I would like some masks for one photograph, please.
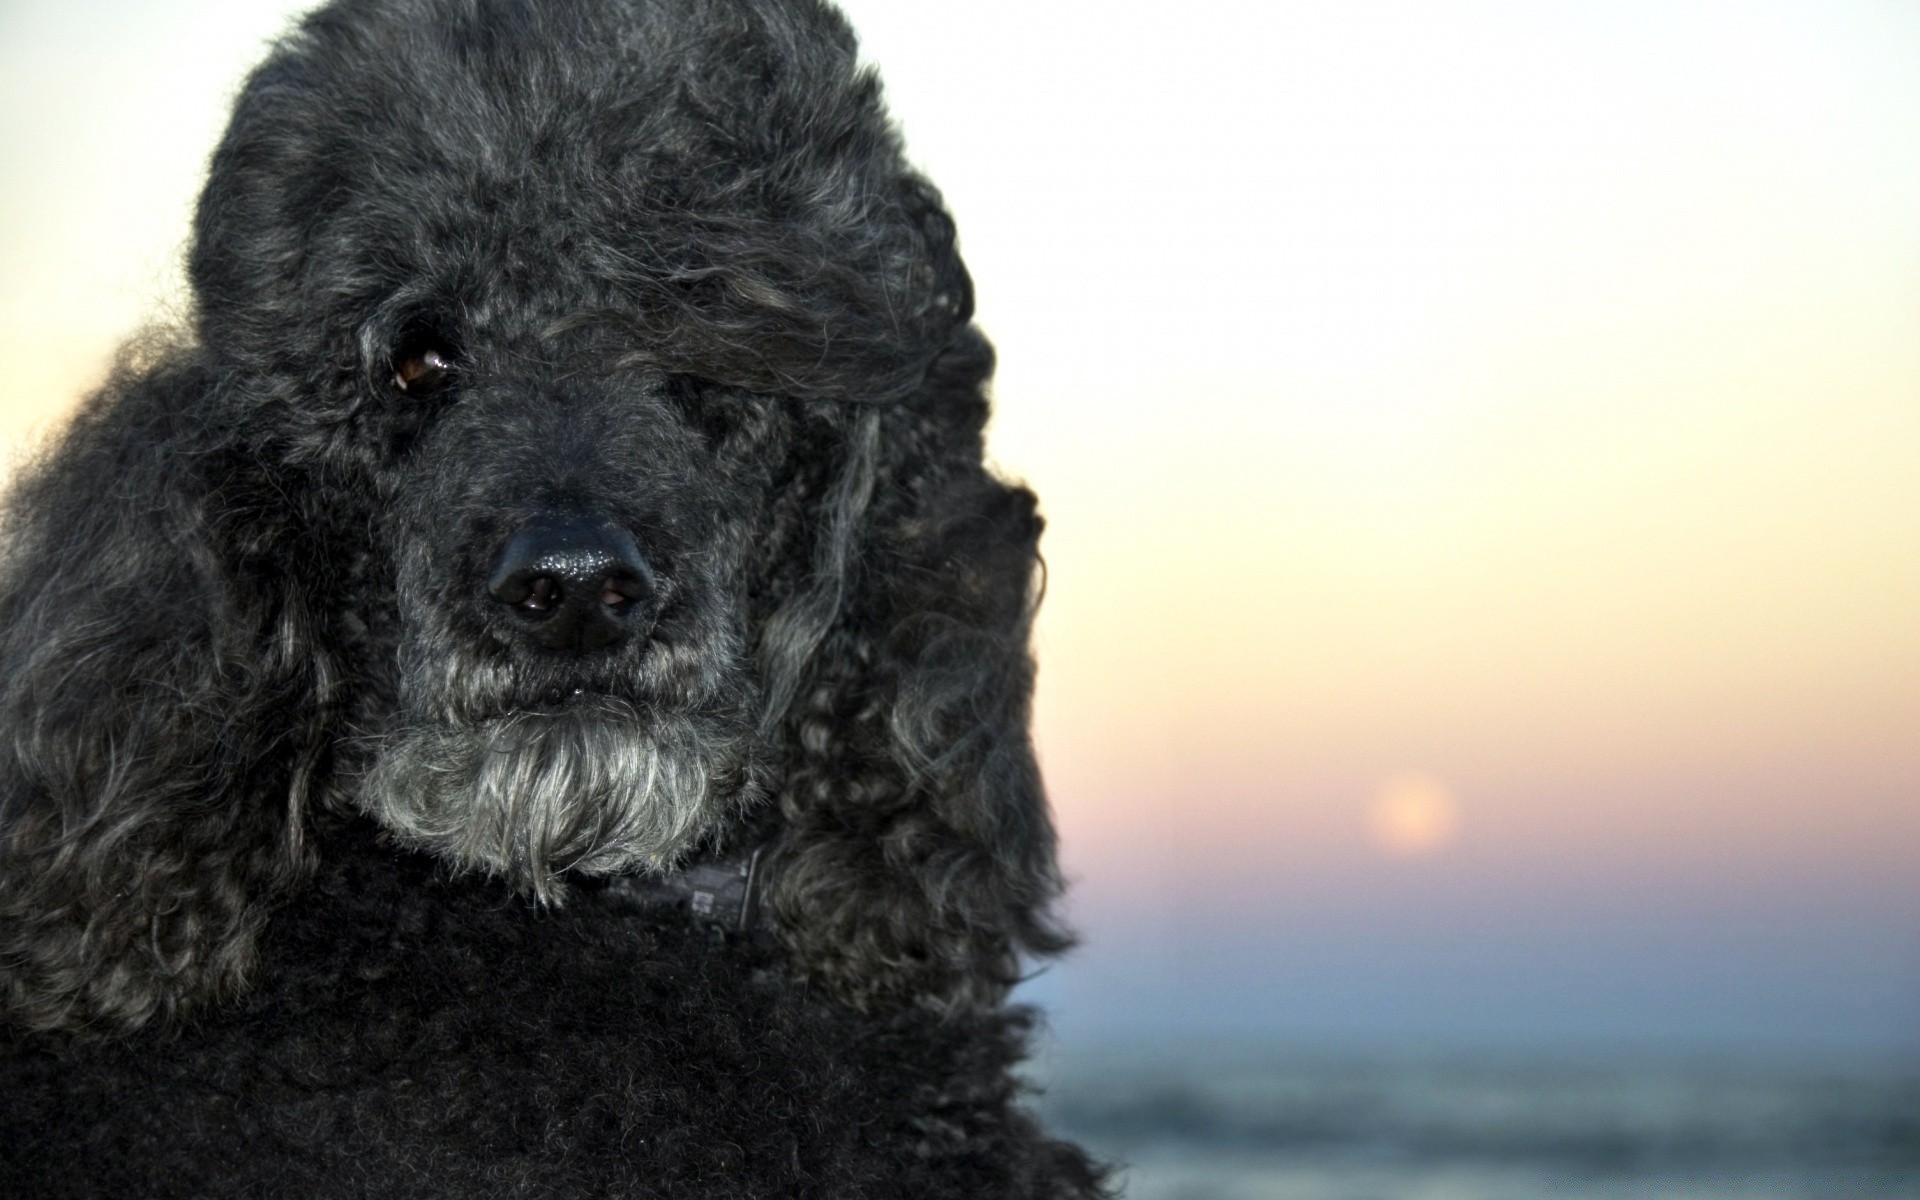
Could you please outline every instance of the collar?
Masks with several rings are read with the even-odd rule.
[[[664,876],[620,875],[609,882],[604,894],[615,903],[649,910],[678,909],[690,913],[695,919],[737,932],[749,932],[761,918],[766,867],[772,856],[768,847],[762,844],[726,857],[698,862]]]

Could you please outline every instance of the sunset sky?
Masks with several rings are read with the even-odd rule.
[[[1126,1033],[1255,1033],[1302,1039],[1617,1041],[1920,1052],[1920,5],[1893,3],[1276,4],[859,0],[845,5],[884,76],[912,153],[947,194],[1002,363],[992,450],[1004,470],[1035,485],[1049,518],[1038,728],[1085,948],[1031,985],[1064,1038]],[[99,375],[117,340],[178,304],[178,264],[197,180],[237,78],[297,4],[231,0],[7,0],[0,15],[0,435],[19,448]]]

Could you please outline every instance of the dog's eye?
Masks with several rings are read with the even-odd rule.
[[[442,390],[451,379],[453,372],[453,355],[443,344],[429,339],[405,344],[394,356],[394,385],[401,393],[414,397],[424,397]]]

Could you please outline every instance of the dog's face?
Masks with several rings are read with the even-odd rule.
[[[410,842],[545,894],[561,870],[604,873],[669,865],[729,811],[756,798],[762,689],[753,661],[747,584],[768,533],[771,491],[786,454],[778,403],[622,359],[622,349],[589,330],[512,340],[467,327],[454,335],[405,333],[395,343],[392,386],[372,402],[398,409],[406,433],[376,471],[383,510],[374,528],[372,601],[397,616],[389,639],[364,642],[358,722],[373,735],[346,764],[356,802]]]
[[[816,290],[852,263],[798,260],[781,233],[815,217],[822,190],[898,189],[863,152],[823,161],[796,115],[789,130],[742,106],[743,72],[780,70],[817,105],[841,92],[842,122],[859,128],[858,81],[832,41],[787,60],[747,33],[731,49],[635,26],[622,5],[554,9],[503,2],[407,22],[409,5],[361,5],[310,24],[307,43],[265,68],[243,100],[203,206],[195,263],[206,342],[278,387],[287,401],[268,414],[283,456],[301,459],[365,501],[320,514],[323,540],[363,554],[347,601],[366,633],[346,640],[350,737],[342,741],[335,789],[411,843],[549,895],[562,871],[603,873],[668,866],[761,790],[769,723],[753,594],[772,591],[771,565],[807,546],[773,546],[776,488],[801,491],[834,464],[855,397],[810,402],[767,390],[769,355],[751,345],[754,327],[792,327],[793,285]],[[897,248],[899,219],[849,210],[846,254],[879,234],[896,269],[930,271]],[[344,127],[327,114],[383,91]],[[776,9],[758,16],[764,36],[795,16]],[[803,156],[768,144],[799,134]],[[262,322],[272,310],[300,316],[293,325]]]

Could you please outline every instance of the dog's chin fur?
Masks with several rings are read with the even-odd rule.
[[[357,796],[359,806],[405,842],[464,867],[485,871],[550,904],[564,897],[563,872],[595,875],[664,870],[675,863],[727,814],[753,799],[759,788],[749,729],[716,716],[647,712],[617,697],[593,697],[558,710],[513,713],[461,726],[434,724],[404,728],[383,738]]]

